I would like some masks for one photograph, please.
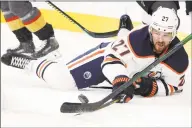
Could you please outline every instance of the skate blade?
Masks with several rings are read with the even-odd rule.
[[[33,53],[19,53],[17,54],[21,54],[32,57]]]
[[[62,57],[62,54],[58,51],[60,50],[55,50],[51,52],[50,53],[43,57],[44,58],[52,60],[54,60],[58,59]]]

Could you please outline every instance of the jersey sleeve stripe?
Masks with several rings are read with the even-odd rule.
[[[107,57],[107,58],[104,59],[104,63],[116,61],[120,61],[120,59],[112,58]]]
[[[104,66],[105,66],[109,64],[120,64],[124,66],[125,67],[127,67],[127,65],[125,64],[118,58],[114,55],[112,54],[108,54],[110,55],[107,55],[103,62],[101,66],[103,70]]]
[[[170,88],[170,95],[173,95],[174,93],[174,87],[173,86],[168,84]]]
[[[115,64],[119,64],[125,67],[125,65],[120,61],[112,61],[114,62],[110,62],[102,64],[101,68],[103,69],[106,65]]]

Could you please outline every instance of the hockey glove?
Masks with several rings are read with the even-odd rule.
[[[140,87],[136,89],[135,90],[135,95],[140,95],[146,97],[150,97],[154,96],[157,92],[158,91],[158,87],[155,79],[151,78],[148,78],[142,77],[138,79],[134,84],[138,84]]]
[[[126,103],[130,101],[133,97],[135,88],[134,85],[131,85],[128,87],[123,91],[115,97],[112,99],[117,99],[120,100],[116,103]],[[121,75],[122,76],[118,76],[114,79],[113,83],[113,87],[112,91],[116,90],[116,89],[125,83],[128,82],[129,78],[127,76]]]

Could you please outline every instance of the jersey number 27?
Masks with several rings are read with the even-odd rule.
[[[114,45],[112,49],[115,51],[119,52],[121,56],[123,56],[129,53],[130,53],[130,51],[124,41],[125,40],[120,40],[115,46]]]

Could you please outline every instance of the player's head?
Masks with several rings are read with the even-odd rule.
[[[152,17],[152,21],[150,25],[149,26],[149,31],[151,34],[154,45],[154,47],[157,53],[160,53],[166,49],[166,48],[175,37],[177,33],[178,22],[178,18],[174,9],[164,8],[160,7],[153,13]]]

